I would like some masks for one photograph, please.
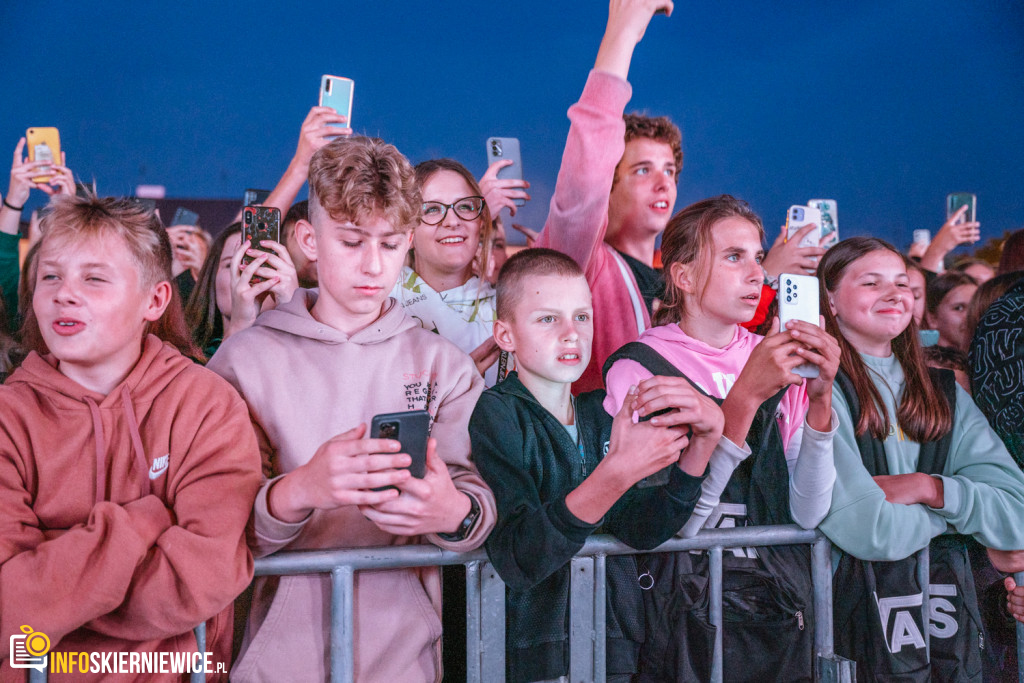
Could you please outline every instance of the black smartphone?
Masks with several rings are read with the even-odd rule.
[[[394,439],[401,443],[401,452],[410,455],[412,460],[409,469],[413,477],[422,479],[425,475],[426,463],[426,453],[430,424],[429,412],[423,410],[375,415],[372,419],[369,432],[369,438],[380,439]]]
[[[243,198],[243,205],[247,206],[254,205],[259,205],[266,201],[266,200],[272,192],[269,190],[253,189],[246,189]]]
[[[179,225],[196,226],[199,218],[198,214],[183,207],[178,207],[171,223],[172,226]]]

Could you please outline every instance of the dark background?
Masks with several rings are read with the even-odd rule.
[[[272,189],[293,154],[301,121],[316,101],[321,73],[354,78],[353,128],[394,142],[414,162],[437,156],[453,156],[479,175],[485,170],[485,137],[518,136],[534,199],[517,218],[536,229],[543,225],[567,130],[566,108],[578,98],[604,29],[608,9],[604,2],[521,0],[515,3],[450,1],[442,2],[241,3],[9,2],[0,7],[0,151],[6,156],[28,126],[58,126],[71,168],[82,178],[96,178],[101,194],[130,194],[139,183],[165,184],[169,197],[239,198],[246,187]],[[712,194],[729,192],[749,200],[774,234],[788,205],[825,197],[838,199],[840,234],[876,234],[906,245],[914,228],[938,229],[944,219],[944,196],[951,191],[977,192],[983,239],[1024,225],[1024,3],[1013,0],[779,3],[775,1],[679,2],[672,18],[655,17],[634,58],[630,76],[635,93],[629,109],[669,115],[683,128],[685,158],[676,208]]]

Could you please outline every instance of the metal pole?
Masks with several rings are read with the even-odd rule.
[[[1024,683],[1024,624],[1017,620],[1016,625],[1018,679],[1019,683]],[[1024,585],[1024,572],[1018,572],[1014,574],[1014,581],[1019,586]]]
[[[506,588],[504,583],[493,566],[488,561],[481,564],[480,580],[482,649],[481,672],[481,680],[483,680],[483,672],[486,672],[488,683],[504,683],[506,666],[505,658],[506,652],[505,626]]]
[[[197,649],[200,655],[200,668],[191,672],[190,679],[190,683],[203,683],[206,679],[205,673],[202,667],[205,661],[206,643],[206,623],[204,622],[195,627],[194,632],[197,644]]]
[[[330,642],[330,683],[354,683],[353,608],[354,575],[352,566],[336,566],[331,572],[331,619]]]
[[[723,598],[723,587],[722,566],[723,550],[721,546],[716,546],[709,549],[708,553],[710,568],[710,600],[709,617],[711,622],[716,628],[711,671],[711,683],[723,683],[723,664],[724,656],[723,649],[724,627],[722,602]]]
[[[928,546],[917,552],[918,560],[917,576],[922,592],[922,606],[921,610],[927,659],[930,664],[930,608],[929,604],[930,592],[930,548]]]
[[[594,663],[595,629],[594,598],[595,590],[593,557],[576,557],[571,560],[570,591],[569,613],[570,617],[570,683],[587,683],[595,680]]]
[[[595,556],[594,597],[594,624],[595,628],[594,663],[595,681],[604,681],[606,677],[606,648],[607,642],[606,625],[606,563],[607,555],[600,553]]]
[[[832,587],[833,576],[831,558],[831,544],[827,538],[823,537],[812,545],[812,578],[814,594],[814,645],[817,656],[831,657],[834,653],[834,644],[833,623],[831,612],[833,602]]]
[[[474,683],[482,683],[481,660],[481,629],[480,582],[479,561],[474,561],[466,563],[466,669],[467,681]]]

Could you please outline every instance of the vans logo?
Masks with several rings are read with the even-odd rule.
[[[925,642],[919,622],[923,600],[921,594],[881,598],[874,594],[887,647],[891,654],[898,654],[905,646],[909,645],[917,649],[925,649]],[[951,638],[959,631],[956,616],[956,605],[946,598],[956,598],[957,593],[955,584],[930,584],[929,589],[929,621],[928,628],[931,636],[937,638]]]
[[[169,463],[169,453],[154,460],[148,474],[150,480],[154,480],[161,476],[168,469]]]

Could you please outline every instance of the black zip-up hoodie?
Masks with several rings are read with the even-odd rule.
[[[506,584],[506,677],[513,683],[556,678],[568,673],[569,593],[569,562],[593,532],[609,533],[636,549],[652,549],[672,537],[685,524],[698,500],[703,477],[692,477],[675,467],[666,486],[629,490],[596,526],[577,519],[566,507],[565,497],[589,476],[607,451],[613,418],[603,410],[604,391],[587,392],[576,399],[576,422],[581,446],[574,443],[564,426],[538,402],[513,372],[500,384],[482,393],[469,423],[473,457],[484,479],[495,493],[499,518],[485,545],[488,556]],[[607,674],[635,673],[638,650],[643,641],[644,610],[633,556],[607,558]]]

